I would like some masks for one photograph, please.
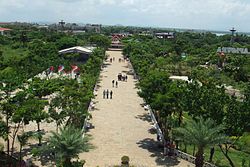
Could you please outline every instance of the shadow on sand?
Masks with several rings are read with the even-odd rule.
[[[149,151],[151,154],[150,156],[155,158],[155,163],[156,161],[157,165],[163,165],[167,167],[178,165],[180,162],[177,158],[173,157],[164,156],[163,153],[163,148],[160,147],[160,143],[159,142],[154,140],[150,138],[146,138],[142,140],[138,142],[137,141],[138,146]]]
[[[97,90],[101,88],[101,85],[99,84],[97,84],[96,87]]]
[[[41,162],[41,165],[44,166],[52,165],[55,160],[55,156],[50,152],[43,152],[45,153],[41,153],[41,154],[34,157],[33,156],[29,159],[32,161],[37,161]],[[29,144],[28,147],[27,147],[22,150],[22,154],[25,155],[30,155],[32,154],[32,150],[34,149],[38,150],[42,149],[43,151],[42,147],[44,146],[38,146],[38,144]],[[42,145],[47,145],[47,142],[43,142]]]
[[[143,113],[145,114],[135,116],[135,118],[145,121],[152,123],[150,122],[152,122],[151,119],[150,115],[146,113]]]

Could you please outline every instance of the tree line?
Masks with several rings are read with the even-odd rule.
[[[53,152],[52,159],[60,166],[69,166],[73,165],[71,159],[77,157],[78,154],[86,149],[86,138],[83,138],[83,133],[82,129],[85,119],[89,114],[87,111],[90,101],[93,96],[93,88],[97,81],[102,63],[105,55],[104,50],[109,46],[110,41],[107,37],[97,34],[84,34],[76,35],[46,30],[41,30],[31,27],[20,27],[16,26],[9,36],[0,36],[0,81],[0,100],[1,104],[0,111],[0,137],[4,139],[6,146],[5,150],[8,155],[14,156],[17,139],[20,147],[18,160],[21,162],[23,156],[22,151],[23,146],[27,144],[29,138],[32,137],[38,140],[39,149],[33,150],[34,155],[42,156],[46,152]],[[57,67],[62,63],[68,69],[72,63],[76,63],[80,69],[80,82],[77,80],[63,78],[49,79],[50,78],[42,79],[33,76],[46,70],[51,66]],[[74,46],[92,44],[97,47],[89,57],[85,63],[75,62],[72,58],[58,55],[58,50]],[[41,122],[55,122],[57,131],[52,136],[46,145],[43,138],[45,133],[43,129]],[[37,123],[37,130],[32,132],[26,132],[24,126],[28,126],[32,122]],[[64,141],[64,147],[74,147],[72,150],[60,149],[56,146],[61,146]],[[16,163],[12,160],[7,158],[3,163]],[[55,140],[60,136],[65,140]],[[75,162],[80,166],[84,162]],[[53,97],[49,100],[48,96]]]
[[[186,149],[187,144],[193,144],[198,147],[197,152],[193,154],[196,155],[196,166],[203,166],[203,155],[205,147],[217,144],[222,153],[226,158],[231,167],[237,166],[240,162],[234,162],[230,156],[230,149],[238,149],[236,144],[240,139],[243,134],[250,131],[250,125],[248,120],[250,119],[250,101],[249,97],[250,87],[249,83],[245,82],[244,95],[244,99],[239,99],[226,93],[223,85],[222,80],[218,80],[219,75],[225,75],[226,68],[217,73],[210,74],[210,69],[205,69],[198,67],[206,61],[217,62],[219,58],[211,55],[215,55],[216,47],[222,43],[228,45],[229,36],[216,37],[214,34],[177,33],[177,37],[173,40],[165,40],[144,36],[137,36],[124,39],[125,47],[123,51],[124,55],[130,58],[134,69],[139,77],[139,82],[138,86],[140,90],[138,93],[152,108],[167,141],[174,142],[178,146],[184,144]],[[185,75],[189,77],[188,81],[174,81],[169,79],[170,75]],[[249,47],[247,43],[250,37],[240,36],[236,38],[242,45]],[[248,149],[240,149],[243,152],[249,157]],[[214,131],[209,132],[202,122]],[[188,53],[187,57],[182,58],[182,52]],[[181,132],[186,136],[179,137],[177,132]],[[221,141],[212,140],[211,135],[216,139],[221,139]],[[194,120],[194,123],[187,123],[187,120]],[[241,59],[234,57],[235,61]],[[205,140],[206,136],[211,141]],[[214,158],[210,156],[210,161]],[[194,137],[200,138],[195,140]],[[220,137],[224,134],[224,138]],[[216,126],[221,127],[216,129]]]

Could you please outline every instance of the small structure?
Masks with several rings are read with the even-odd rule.
[[[11,29],[5,28],[1,28],[0,26],[0,35],[5,35],[10,34],[8,33],[12,30]]]
[[[61,29],[62,31],[64,28],[65,23],[62,19],[58,24],[59,24],[59,26]]]
[[[174,39],[175,37],[175,33],[173,32],[164,32],[160,33],[155,33],[155,36],[160,39]]]
[[[128,36],[128,35],[124,33],[119,33],[121,34],[117,33],[114,33],[116,34],[112,34],[112,39],[111,48],[113,48],[120,49],[124,47],[124,46],[121,41],[121,39],[127,36]]]

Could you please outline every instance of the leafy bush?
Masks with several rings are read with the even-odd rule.
[[[128,156],[123,156],[121,159],[121,164],[129,164],[129,160],[130,160]]]

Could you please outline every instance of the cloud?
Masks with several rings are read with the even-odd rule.
[[[227,29],[234,26],[243,31],[250,31],[249,29],[250,25],[248,16],[250,16],[250,2],[246,0],[175,0],[41,0],[0,0],[0,21],[14,21],[18,20],[23,21],[57,21],[63,19],[69,22],[91,22],[107,24],[139,25],[170,27],[196,28],[211,29]]]

